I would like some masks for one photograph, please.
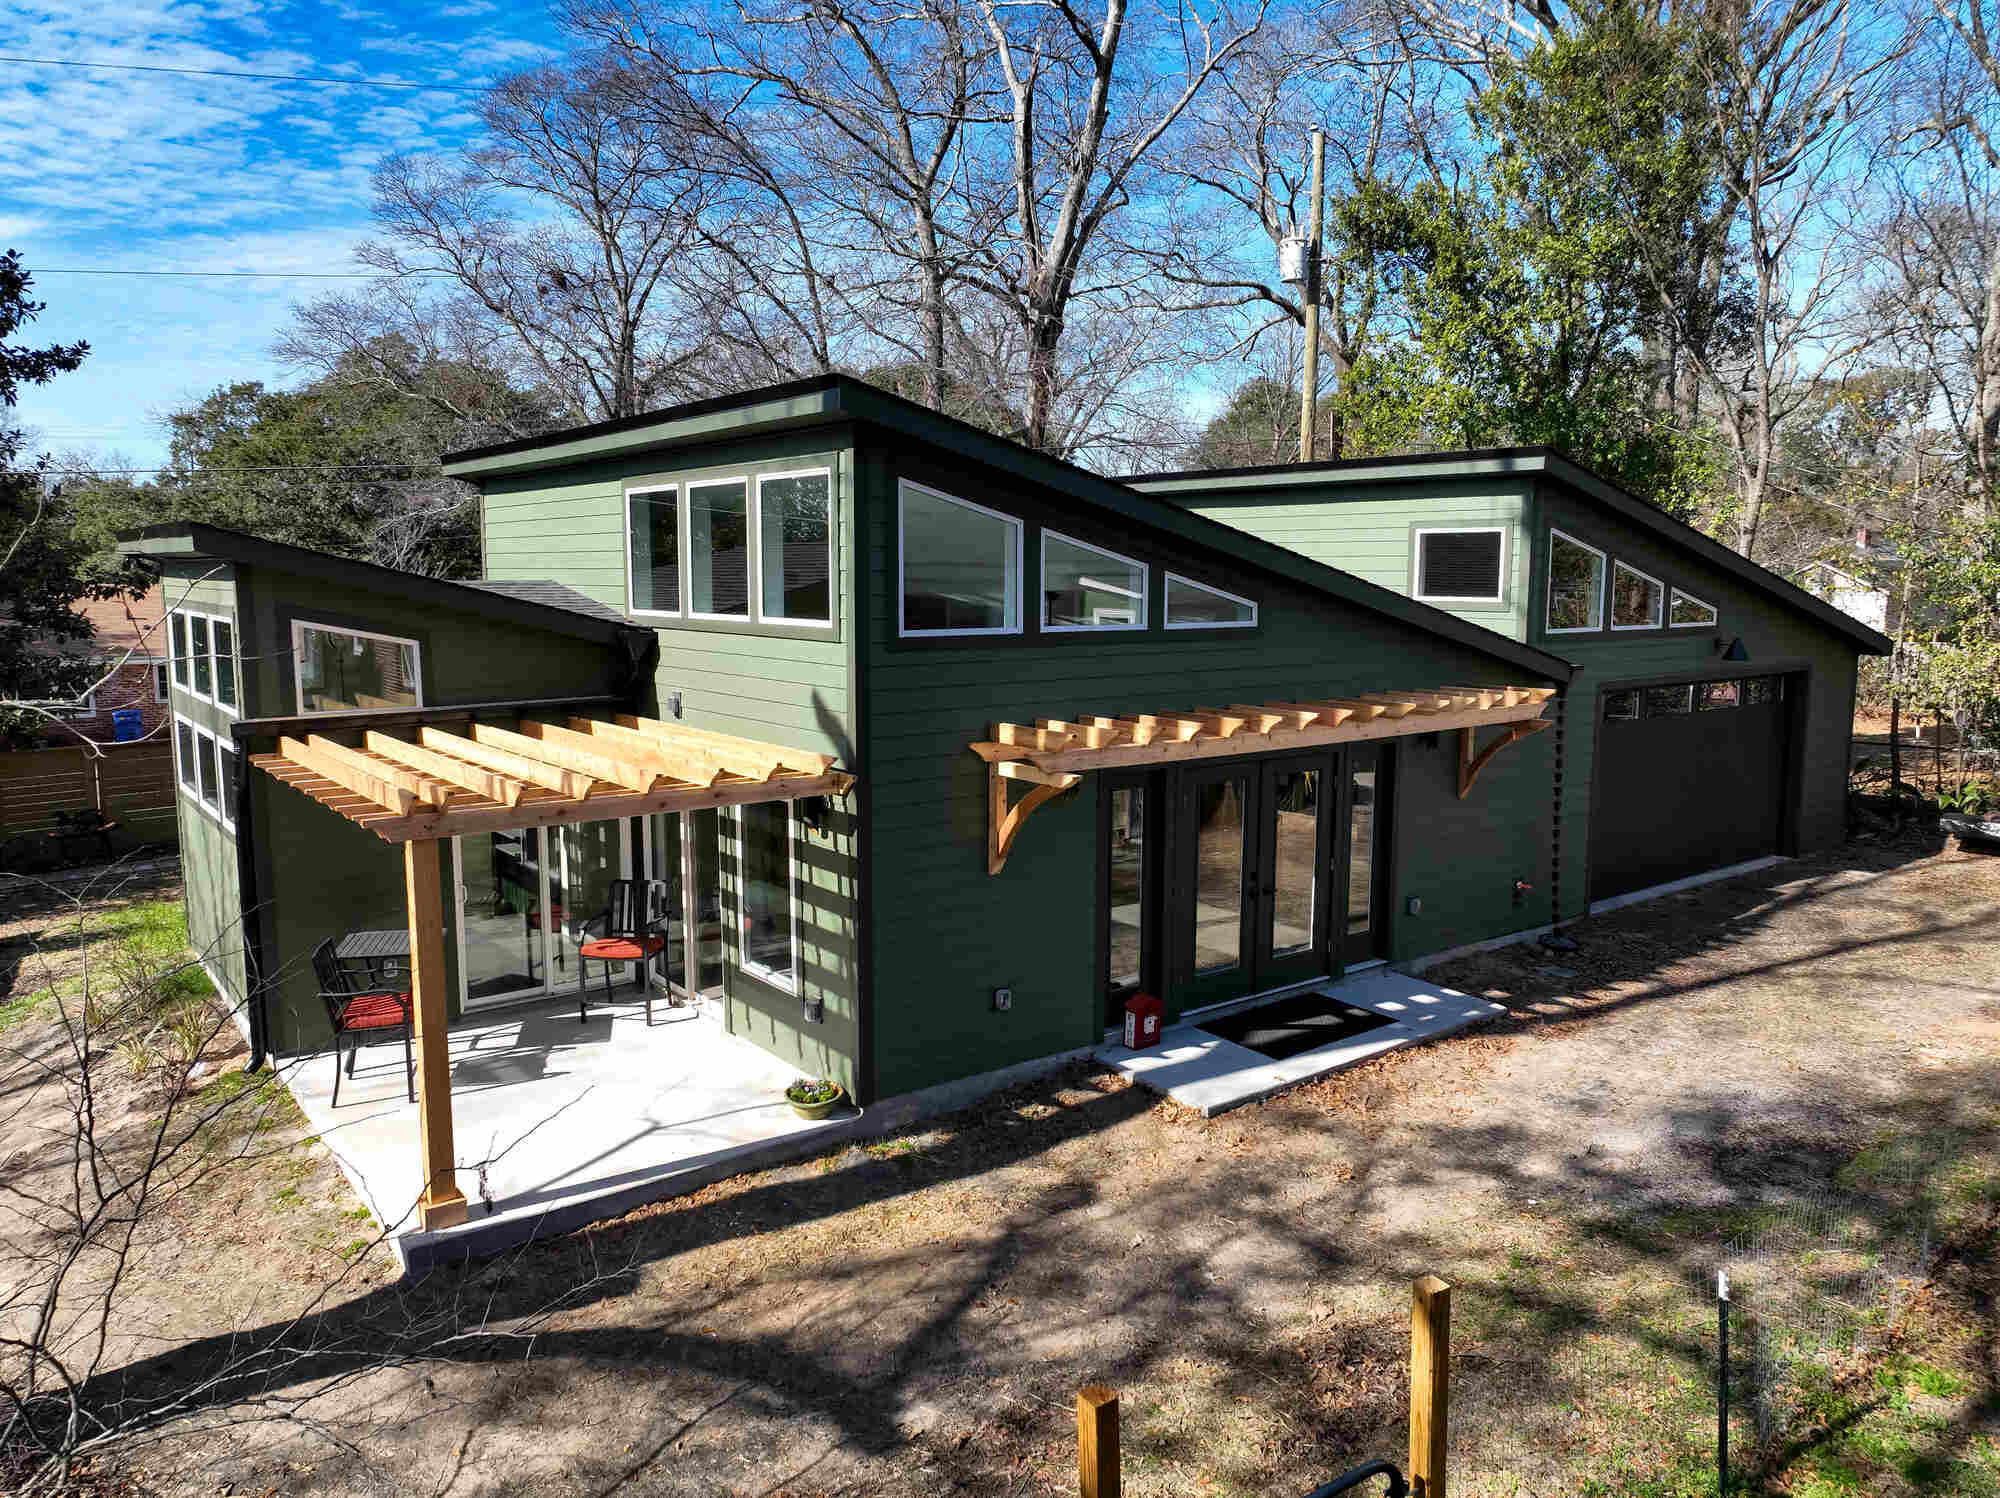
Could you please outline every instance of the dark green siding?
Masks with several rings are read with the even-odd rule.
[[[1785,853],[1810,852],[1843,840],[1856,658],[1856,648],[1803,614],[1623,521],[1555,479],[1544,479],[1538,489],[1529,641],[1582,667],[1572,684],[1563,791],[1564,911],[1579,914],[1587,898],[1589,827],[1594,756],[1603,690],[1608,686],[1661,679],[1796,672],[1804,694],[1794,705],[1795,758]],[[1553,526],[1607,552],[1612,562],[1620,560],[1718,607],[1716,627],[1546,635],[1542,605],[1549,527]],[[1716,643],[1742,639],[1750,661],[1736,665],[1722,663]]]
[[[1096,784],[1035,814],[1000,876],[986,874],[987,773],[967,747],[994,722],[1350,693],[1399,686],[1522,680],[1523,669],[1293,583],[1230,566],[1161,535],[1090,530],[1083,507],[931,448],[864,445],[860,465],[867,550],[863,772],[871,794],[870,849],[876,876],[871,935],[875,1092],[887,1096],[1096,1042],[1103,1031],[1097,987]],[[1144,634],[908,643],[895,639],[896,481],[903,476],[1028,520],[1026,607],[1034,609],[1038,521],[1152,562],[1156,625]],[[1391,955],[1405,957],[1546,922],[1547,905],[1515,903],[1514,879],[1545,887],[1552,758],[1547,732],[1502,755],[1466,802],[1457,799],[1455,734],[1400,742],[1391,926]],[[1167,633],[1157,626],[1158,578],[1166,565],[1260,601],[1260,627],[1249,632]],[[1011,1011],[994,1011],[991,990],[1013,988]],[[1402,914],[1411,895],[1422,898],[1422,915]]]
[[[660,649],[647,710],[668,718],[676,696],[686,723],[855,760],[848,620],[852,617],[854,534],[851,449],[843,430],[822,430],[710,445],[680,453],[669,449],[486,480],[484,505],[487,576],[560,581],[655,631]],[[836,622],[831,629],[666,620],[628,610],[625,492],[627,488],[758,473],[821,466],[833,472]],[[859,1088],[860,1002],[857,969],[859,827],[851,807],[835,807],[824,834],[797,829],[799,995],[779,991],[741,971],[733,935],[725,979],[728,1028],[806,1070]],[[721,818],[724,898],[736,899],[735,820],[729,813]],[[824,1002],[820,1021],[803,1019],[807,999]]]

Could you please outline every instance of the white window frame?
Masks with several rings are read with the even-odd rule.
[[[153,692],[152,699],[155,704],[169,703],[172,686],[170,661],[153,660],[148,662],[149,673],[152,683]]]
[[[189,615],[184,609],[174,609],[169,612],[168,635],[171,686],[193,695],[192,686]],[[180,626],[176,632],[176,622]]]
[[[209,705],[230,716],[239,716],[243,683],[239,669],[239,625],[231,615],[181,608],[170,611],[170,618],[183,620],[187,653],[177,655],[172,622],[168,627],[171,686],[193,700]],[[238,699],[234,704],[222,701],[216,689],[218,653],[215,648],[212,624],[217,622],[227,625],[231,630],[232,648],[227,661]],[[207,693],[195,689],[192,669],[197,631],[210,665],[210,684]]]
[[[1025,522],[1020,518],[968,501],[915,481],[904,479],[899,481],[897,512],[897,569],[895,598],[897,638],[929,639],[1021,635],[1025,628],[1025,609],[1022,595],[1025,584]],[[1011,528],[1013,550],[1011,587],[1005,608],[1012,616],[1013,624],[990,628],[956,629],[908,629],[905,622],[905,595],[907,568],[904,540],[905,499],[911,491],[1003,521]]]
[[[236,821],[225,814],[222,781],[221,735],[183,714],[174,713],[173,744],[177,792],[227,830],[234,831]],[[202,791],[201,766],[204,752],[212,752],[215,758],[217,779],[215,799],[211,801]],[[193,784],[183,778],[184,761],[181,749],[180,728],[186,726],[194,740]]]
[[[750,503],[750,528],[752,537],[751,598],[752,618],[755,622],[790,628],[834,630],[839,614],[839,591],[836,569],[835,485],[832,470],[823,466],[758,474],[753,482]],[[763,609],[763,576],[762,489],[767,482],[823,476],[826,481],[827,509],[827,535],[828,619],[819,620],[764,614]]]
[[[1167,630],[1245,629],[1256,627],[1259,621],[1259,607],[1256,601],[1172,571],[1164,573],[1162,597],[1162,627]],[[1176,623],[1172,620],[1170,609],[1170,589],[1176,581],[1196,589],[1245,606],[1250,610],[1250,619],[1239,621],[1192,621]]]
[[[1418,601],[1436,605],[1489,605],[1505,603],[1508,576],[1511,527],[1504,525],[1484,526],[1419,526],[1413,530],[1411,596]],[[1423,542],[1426,537],[1435,534],[1455,535],[1478,534],[1498,534],[1501,539],[1496,575],[1496,591],[1490,595],[1452,595],[1428,594],[1420,591],[1423,575]]]
[[[1605,596],[1611,575],[1610,560],[1607,552],[1555,527],[1550,527],[1549,534],[1548,570],[1544,580],[1544,633],[1550,635],[1568,635],[1603,632],[1608,611]],[[1553,603],[1553,545],[1558,538],[1596,556],[1603,566],[1596,594],[1596,623],[1582,626],[1555,627],[1548,622]]]
[[[228,800],[227,787],[231,779],[224,763],[224,753],[231,753],[240,757],[242,750],[232,743],[226,749],[222,735],[214,733],[213,737],[217,751],[218,783],[215,813],[218,822],[227,830],[234,832],[237,821],[227,812]]]
[[[688,620],[743,626],[757,622],[759,574],[758,540],[754,526],[756,482],[752,475],[745,473],[681,479],[680,483],[681,497],[677,512],[681,540],[683,609]],[[745,534],[746,610],[742,615],[698,613],[692,609],[693,576],[692,535],[692,490],[699,487],[717,487],[741,483],[745,489]]]
[[[1656,630],[1662,627],[1665,617],[1667,586],[1662,579],[1653,576],[1621,560],[1613,559],[1608,580],[1606,622],[1612,632],[1630,632]],[[1617,573],[1622,570],[1651,584],[1657,590],[1654,616],[1649,623],[1620,625],[1615,620],[1617,589],[1616,585]]]
[[[1043,528],[1039,551],[1039,628],[1041,633],[1092,633],[1144,631],[1148,626],[1151,569],[1147,564],[1063,533]],[[1136,617],[1122,622],[1058,625],[1048,623],[1048,604],[1047,549],[1052,539],[1128,567],[1136,568],[1139,573],[1139,587],[1136,596],[1121,588],[1104,589],[1133,599]]]
[[[298,715],[326,716],[356,714],[375,714],[410,711],[411,707],[309,709],[305,706],[303,680],[303,632],[307,629],[410,646],[415,653],[415,708],[426,706],[422,646],[417,640],[317,620],[298,618],[292,621],[291,631],[294,701]]]
[[[1677,587],[1671,587],[1668,592],[1667,613],[1667,626],[1673,629],[1713,629],[1719,627],[1719,610],[1712,604]],[[1700,621],[1673,621],[1673,605],[1681,599],[1708,610],[1711,618]]]
[[[633,618],[677,619],[685,617],[687,585],[684,508],[680,495],[682,484],[674,483],[632,485],[624,490],[623,513],[626,614]],[[675,494],[675,540],[681,559],[677,607],[671,610],[636,605],[632,544],[633,533],[631,505],[633,498],[666,493]]]
[[[792,970],[787,976],[748,959],[744,939],[743,925],[747,915],[747,881],[743,876],[747,843],[745,822],[749,804],[739,804],[735,809],[738,878],[736,892],[738,905],[735,949],[736,965],[740,972],[784,993],[797,996],[802,990],[802,960],[798,916],[798,846],[796,809],[792,802],[759,803],[783,808],[787,842],[787,871],[786,890]]]

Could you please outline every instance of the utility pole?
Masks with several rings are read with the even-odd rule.
[[[1325,152],[1325,132],[1316,128],[1311,135],[1311,200],[1305,270],[1303,391],[1299,457],[1302,462],[1312,461],[1316,454],[1316,407],[1317,399],[1321,245],[1323,226],[1323,176]]]

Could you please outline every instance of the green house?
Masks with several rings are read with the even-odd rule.
[[[1132,486],[1424,601],[1570,662],[1561,799],[1562,918],[1580,915],[1590,904],[1751,860],[1820,850],[1843,839],[1857,655],[1889,652],[1882,634],[1551,450],[1532,448],[1141,476]]]
[[[1105,1044],[1135,994],[1159,998],[1168,1022],[1207,1008],[1545,930],[1617,884],[1837,839],[1855,653],[1887,642],[1551,455],[1534,453],[1117,482],[1062,463],[843,376],[831,376],[452,455],[446,469],[482,492],[485,581],[438,582],[190,524],[129,539],[166,574],[191,935],[263,1053],[310,1054],[330,1040],[310,955],[345,933],[398,927],[434,893],[445,938],[419,990],[452,1022],[580,992],[581,922],[625,879],[654,892],[659,940],[634,966],[652,993],[692,1002],[730,1037],[799,1070],[836,1079],[865,1107],[952,1096]],[[443,1040],[418,1035],[420,1095],[451,1094]],[[1606,860],[1609,827],[1649,850]],[[451,1168],[448,1105],[431,1173]],[[1629,632],[1610,620],[1642,606],[1659,617]]]

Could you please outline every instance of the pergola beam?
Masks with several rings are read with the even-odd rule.
[[[590,794],[594,784],[593,777],[576,770],[557,766],[540,759],[469,739],[428,726],[419,728],[419,738],[423,746],[468,763],[496,771],[572,799],[582,799]]]
[[[371,729],[364,735],[364,744],[369,753],[420,771],[486,798],[511,807],[517,804],[528,788],[526,783],[406,742]]]

